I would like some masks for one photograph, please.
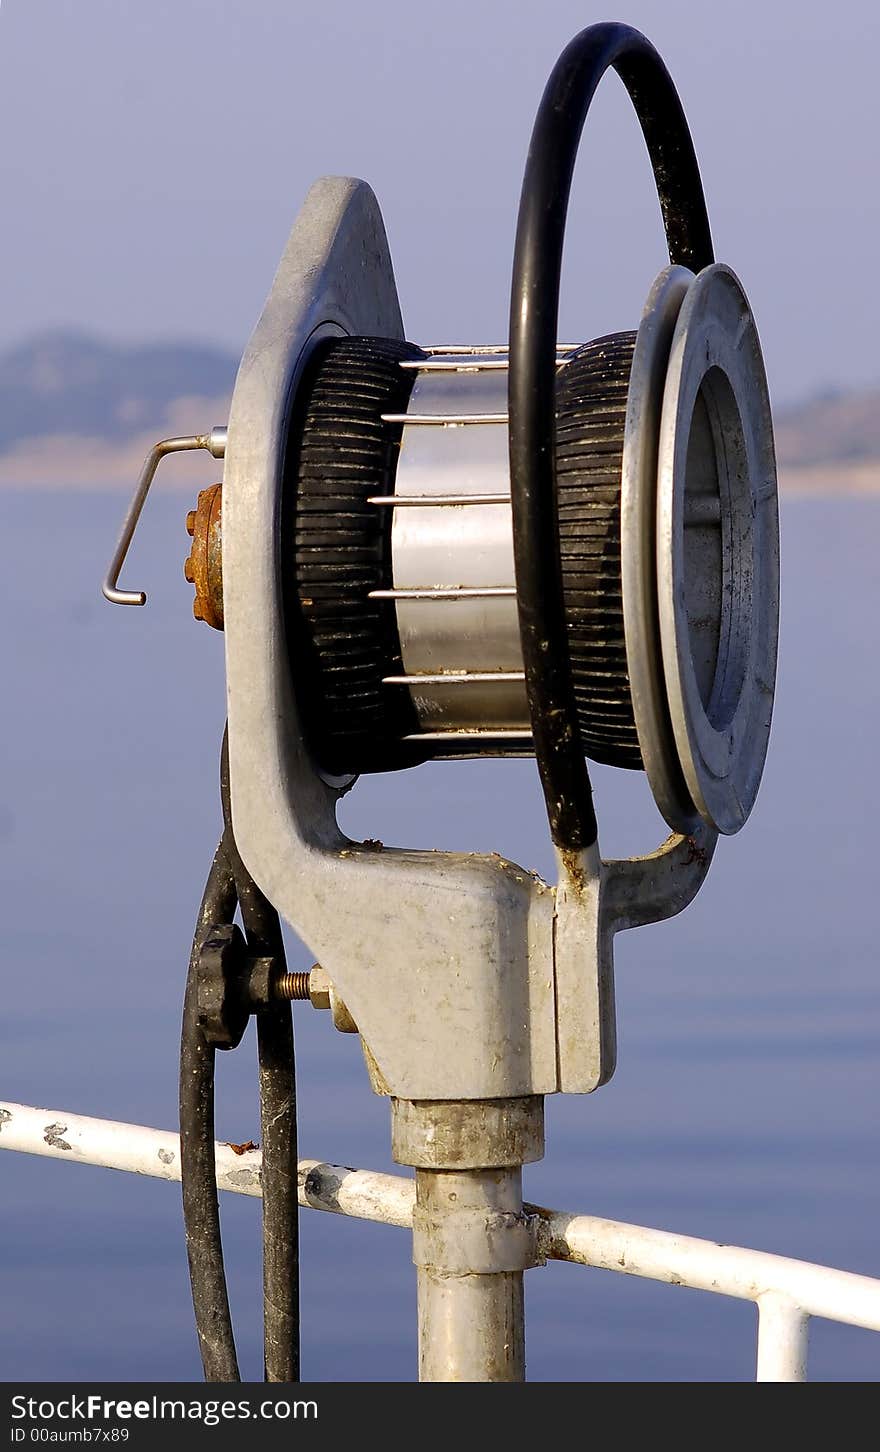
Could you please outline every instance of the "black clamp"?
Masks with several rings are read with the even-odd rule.
[[[210,927],[200,950],[197,969],[198,1023],[207,1043],[218,1049],[227,1050],[236,1048],[243,1038],[250,1016],[267,1008],[274,1003],[309,997],[309,972],[288,973],[274,956],[255,956],[250,951],[244,934],[236,924],[219,924]]]

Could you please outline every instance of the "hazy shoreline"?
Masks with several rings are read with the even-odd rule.
[[[69,490],[100,489],[123,491],[132,489],[144,459],[156,439],[155,433],[142,434],[122,447],[99,438],[47,436],[0,455],[0,488]],[[781,464],[779,471],[780,489],[787,495],[857,496],[880,495],[880,459],[809,465]],[[218,479],[223,473],[219,463],[206,454],[179,455],[163,471],[160,487],[189,493]],[[209,426],[226,416],[223,400],[198,401],[198,406],[187,408],[189,423],[185,431],[180,417],[174,421],[181,432]]]

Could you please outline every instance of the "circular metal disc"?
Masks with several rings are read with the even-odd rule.
[[[704,821],[724,834],[736,833],[746,821],[757,794],[767,749],[775,683],[778,619],[778,515],[775,459],[767,384],[756,327],[739,281],[729,268],[716,263],[701,272],[686,293],[675,326],[662,401],[657,482],[656,552],[659,623],[666,694],[680,766],[692,801]]]
[[[621,558],[623,605],[628,675],[642,761],[658,808],[673,829],[688,832],[696,823],[698,814],[682,773],[667,701],[662,659],[657,594],[656,539],[658,447],[665,381],[675,324],[695,275],[686,268],[669,266],[658,275],[649,294],[636,339],[628,395],[623,458],[621,506]]]

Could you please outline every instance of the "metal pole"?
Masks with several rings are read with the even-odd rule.
[[[503,1236],[507,1228],[523,1223],[521,1168],[504,1170],[416,1171],[416,1223],[420,1226],[418,1271],[419,1373],[420,1381],[523,1381],[525,1372],[523,1269],[495,1270],[492,1264],[500,1259],[490,1226],[496,1224]]]
[[[777,1292],[768,1292],[758,1298],[758,1336],[756,1380],[760,1382],[805,1382],[808,1344],[809,1317],[798,1304],[786,1296]]]
[[[518,1382],[525,1378],[523,1271],[536,1262],[536,1217],[525,1214],[522,1199],[522,1165],[543,1156],[543,1098],[463,1102],[393,1102],[393,1157],[416,1168],[416,1202],[413,1215],[413,1258],[417,1268],[420,1381]]]

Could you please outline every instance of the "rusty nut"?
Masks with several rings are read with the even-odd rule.
[[[184,574],[187,581],[195,586],[193,616],[219,630],[223,629],[222,568],[222,485],[218,483],[200,491],[196,510],[189,511],[186,518],[186,528],[193,541],[190,553],[184,564]]]

